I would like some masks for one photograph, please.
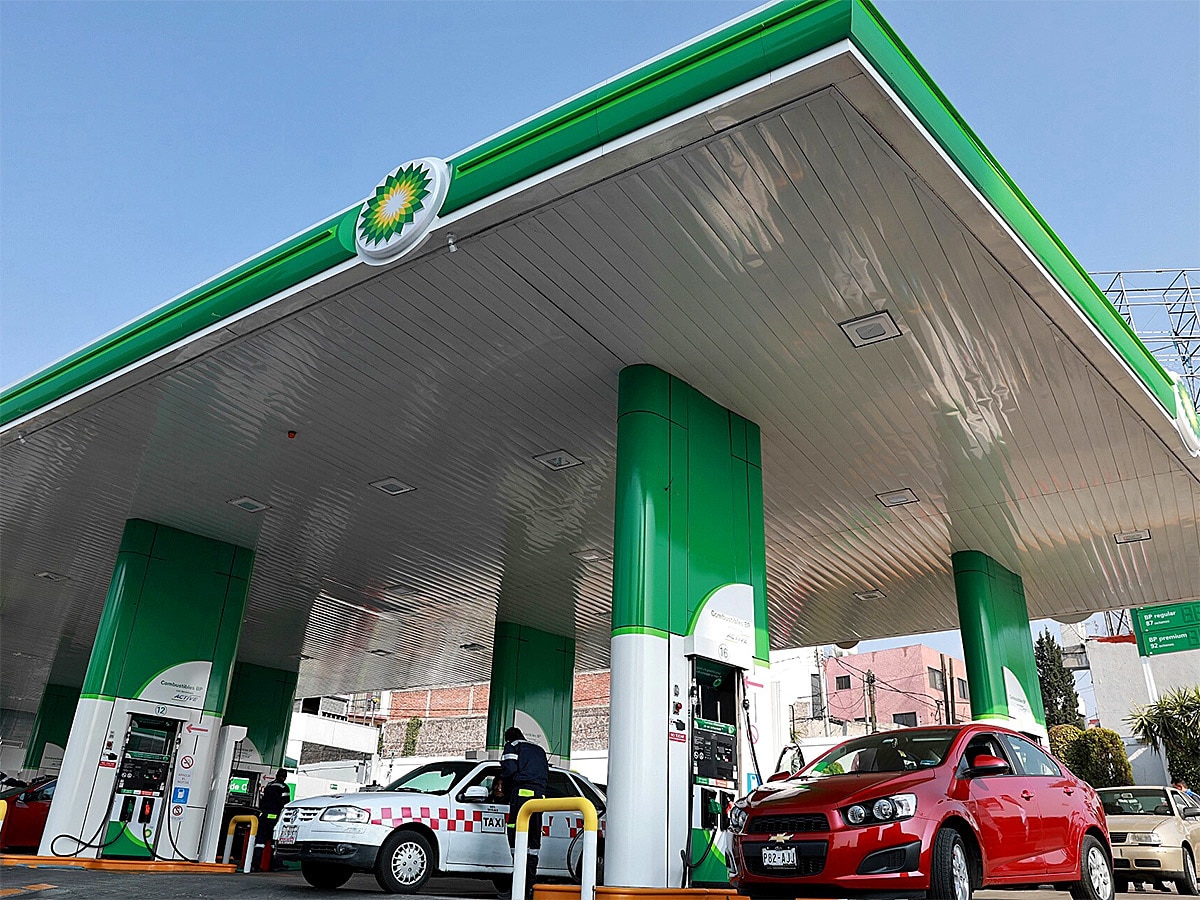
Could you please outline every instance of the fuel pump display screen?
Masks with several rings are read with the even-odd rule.
[[[136,715],[131,718],[114,792],[121,794],[160,797],[165,793],[177,725],[175,721]]]

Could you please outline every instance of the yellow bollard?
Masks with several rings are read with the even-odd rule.
[[[518,813],[515,825],[516,835],[514,853],[512,896],[515,900],[523,900],[526,886],[526,866],[529,837],[529,823],[533,814],[543,812],[555,812],[576,811],[582,813],[584,821],[584,833],[580,900],[594,900],[596,887],[598,815],[593,804],[585,798],[579,797],[533,799],[522,805]]]
[[[257,816],[247,815],[233,816],[229,823],[224,850],[223,860],[228,863],[231,857],[233,838],[238,824],[249,823],[249,837],[244,858],[243,873],[250,873],[259,821]]]

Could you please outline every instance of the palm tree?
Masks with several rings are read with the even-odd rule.
[[[1200,784],[1200,685],[1194,687],[1180,688],[1167,692],[1157,702],[1135,708],[1128,721],[1138,739],[1165,753],[1172,776],[1186,780],[1193,785]]]

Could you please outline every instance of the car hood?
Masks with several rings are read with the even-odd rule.
[[[364,808],[376,808],[403,806],[416,807],[433,807],[446,806],[448,802],[448,795],[433,795],[416,792],[394,792],[372,791],[312,796],[293,801],[288,807],[324,808],[341,805],[349,805]]]
[[[855,773],[820,777],[812,779],[794,779],[762,785],[751,794],[747,805],[752,811],[763,811],[794,806],[838,806],[878,797],[883,793],[899,793],[931,780],[934,776],[928,771],[914,772]]]
[[[1160,828],[1165,825],[1171,825],[1176,823],[1175,817],[1171,816],[1125,815],[1106,815],[1109,831],[1130,832],[1150,832]]]

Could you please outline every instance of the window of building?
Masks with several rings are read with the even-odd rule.
[[[815,673],[810,676],[810,716],[815,719],[824,717],[825,713],[824,704],[822,694],[822,679],[820,675]]]
[[[927,669],[930,687],[936,690],[943,690],[944,686],[944,680],[943,673],[939,670],[932,668]]]
[[[848,690],[851,686],[851,679],[849,675],[840,675],[835,677],[835,690]]]
[[[956,679],[958,694],[958,699],[968,699],[968,689],[967,680],[960,678]]]
[[[916,727],[917,723],[917,716],[916,712],[904,712],[902,713],[894,713],[892,717],[893,723],[907,727]]]

